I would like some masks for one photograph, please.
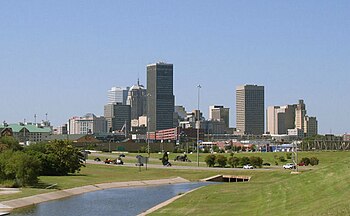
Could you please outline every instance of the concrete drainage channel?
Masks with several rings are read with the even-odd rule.
[[[250,176],[242,176],[224,175],[217,175],[208,178],[200,180],[202,181],[217,182],[227,182],[231,183],[236,182],[249,182],[251,178]]]

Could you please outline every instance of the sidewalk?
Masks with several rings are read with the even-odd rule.
[[[180,177],[168,179],[150,180],[138,181],[120,182],[104,183],[85,186],[74,188],[58,191],[42,194],[6,201],[0,202],[0,213],[10,211],[14,209],[29,206],[48,201],[60,199],[89,192],[113,188],[132,187],[159,185],[169,184],[184,183],[189,182],[189,181]]]

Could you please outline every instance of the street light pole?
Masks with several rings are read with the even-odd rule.
[[[150,134],[149,130],[150,124],[149,126],[150,113],[150,109],[147,109],[147,147],[148,159],[150,156],[150,145],[149,138],[150,140],[149,136]],[[150,103],[149,97],[150,99],[151,94],[148,93],[147,96],[147,107],[151,106],[150,105],[149,103]]]
[[[199,138],[200,122],[200,107],[199,109],[200,103],[200,93],[201,85],[199,85],[197,86],[198,92],[198,98],[197,96],[198,102],[197,107],[198,111],[197,116],[197,125],[196,123],[197,129],[197,165],[199,168]]]

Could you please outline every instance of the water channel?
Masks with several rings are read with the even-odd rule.
[[[122,188],[110,189],[87,193],[71,197],[64,199],[46,202],[30,207],[16,210],[11,213],[11,216],[53,216],[72,215],[76,216],[95,215],[119,215],[128,216],[140,214],[156,205],[165,201],[177,195],[208,184],[208,182],[195,182],[191,183],[185,183],[166,185],[144,187]]]

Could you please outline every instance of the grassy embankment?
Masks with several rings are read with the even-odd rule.
[[[18,198],[63,189],[105,182],[126,181],[168,178],[180,176],[193,181],[218,174],[248,175],[253,177],[249,183],[231,183],[209,186],[189,194],[155,213],[153,214],[186,215],[194,215],[206,212],[206,215],[287,215],[291,214],[314,215],[350,215],[350,204],[349,200],[350,194],[350,152],[313,152],[309,153],[301,152],[299,158],[317,156],[320,160],[320,165],[315,167],[304,167],[301,175],[291,175],[289,170],[277,169],[270,171],[248,170],[231,170],[215,171],[207,170],[203,171],[197,170],[152,169],[139,171],[137,167],[109,166],[88,164],[79,174],[75,175],[58,177],[52,176],[44,176],[40,177],[41,186],[37,188],[23,188],[21,193],[9,195],[0,195],[0,201]],[[254,155],[263,157],[266,162],[274,163],[274,153],[242,153],[235,156],[247,156]],[[55,183],[58,185],[55,189],[40,189]],[[160,155],[154,154],[155,161]],[[204,154],[199,157],[203,160]]]
[[[252,178],[250,182],[242,183],[228,183],[217,185],[213,185],[202,188],[190,194],[159,210],[151,215],[198,215],[204,212],[208,215],[350,215],[350,152],[324,152],[306,153],[302,152],[300,156],[317,156],[320,160],[320,165],[298,175],[291,175],[289,171],[282,170],[277,172],[252,173]]]

